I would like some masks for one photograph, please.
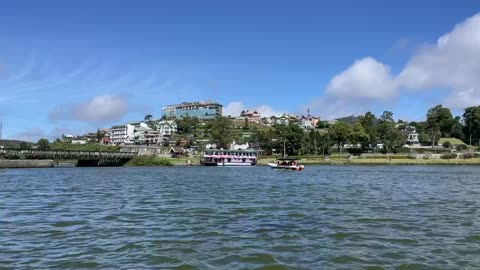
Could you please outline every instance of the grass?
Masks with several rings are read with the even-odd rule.
[[[87,144],[75,144],[65,143],[55,142],[50,145],[52,151],[90,151],[101,152],[99,151],[106,152],[118,152],[120,151],[120,147],[116,146],[112,146],[96,144],[91,143]]]
[[[200,165],[199,158],[186,157],[180,158],[169,158],[153,156],[137,156],[132,159],[125,164],[125,166],[184,166],[188,164],[188,160],[190,160],[190,164],[193,165]]]
[[[444,143],[448,141],[449,142],[453,145],[461,145],[465,144],[462,140],[455,138],[440,138],[438,142],[438,145],[443,145]]]
[[[341,159],[340,158],[330,159],[325,159],[319,156],[320,157],[300,158],[299,160],[299,164],[308,165],[480,165],[480,158],[462,159],[417,159],[403,158],[396,156],[392,156],[392,158],[385,157],[383,158],[370,158],[366,159],[362,158],[350,159],[345,158]],[[261,157],[258,161],[258,165],[266,165],[270,162],[275,162],[275,157]]]
[[[137,156],[128,161],[125,165],[126,166],[171,166],[175,165],[169,160],[171,159],[154,156]]]

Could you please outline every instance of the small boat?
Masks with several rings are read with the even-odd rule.
[[[282,158],[278,158],[276,163],[268,163],[269,167],[273,169],[281,169],[286,170],[299,171],[304,169],[304,165],[300,165],[295,161],[299,160],[296,158],[291,158],[286,157]]]

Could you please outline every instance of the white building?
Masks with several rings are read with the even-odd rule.
[[[87,139],[86,138],[76,137],[75,138],[71,138],[71,144],[85,144],[87,143]]]
[[[261,120],[261,114],[254,110],[253,111],[247,110],[241,112],[240,117],[242,119],[248,119],[248,121],[255,123],[260,124]]]
[[[121,145],[130,144],[134,142],[134,134],[135,126],[132,124],[128,124],[124,125],[120,125],[112,126],[110,133],[110,143],[116,145]]]
[[[237,144],[234,140],[233,142],[230,146],[230,150],[246,150],[250,148],[249,143],[247,142],[244,144]]]
[[[167,135],[169,136],[175,134],[177,131],[177,123],[173,120],[162,120],[157,123],[158,130],[161,135]]]

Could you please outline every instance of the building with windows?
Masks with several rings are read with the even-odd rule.
[[[254,110],[253,111],[247,110],[241,112],[240,117],[242,119],[248,119],[248,121],[255,123],[260,124],[261,120],[261,114]]]
[[[208,100],[209,101],[191,102],[185,102],[180,104],[174,105],[170,105],[162,108],[162,114],[169,119],[173,118],[178,119],[184,117],[196,117],[200,119],[213,119],[222,115],[222,110],[223,106],[221,104]]]
[[[116,145],[122,145],[129,144],[134,142],[134,132],[135,126],[131,124],[128,124],[124,125],[120,125],[112,126],[110,133],[110,143]]]

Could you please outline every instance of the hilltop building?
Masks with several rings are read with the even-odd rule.
[[[245,110],[247,111],[242,111],[240,115],[240,119],[248,119],[249,122],[251,122],[255,123],[260,124],[261,120],[261,114],[254,110],[255,111]]]
[[[184,117],[196,117],[200,119],[213,119],[222,115],[222,110],[223,106],[221,104],[208,100],[207,101],[193,102],[185,102],[180,104],[174,105],[170,105],[162,108],[162,113],[165,117],[169,119],[173,118],[178,119]]]

